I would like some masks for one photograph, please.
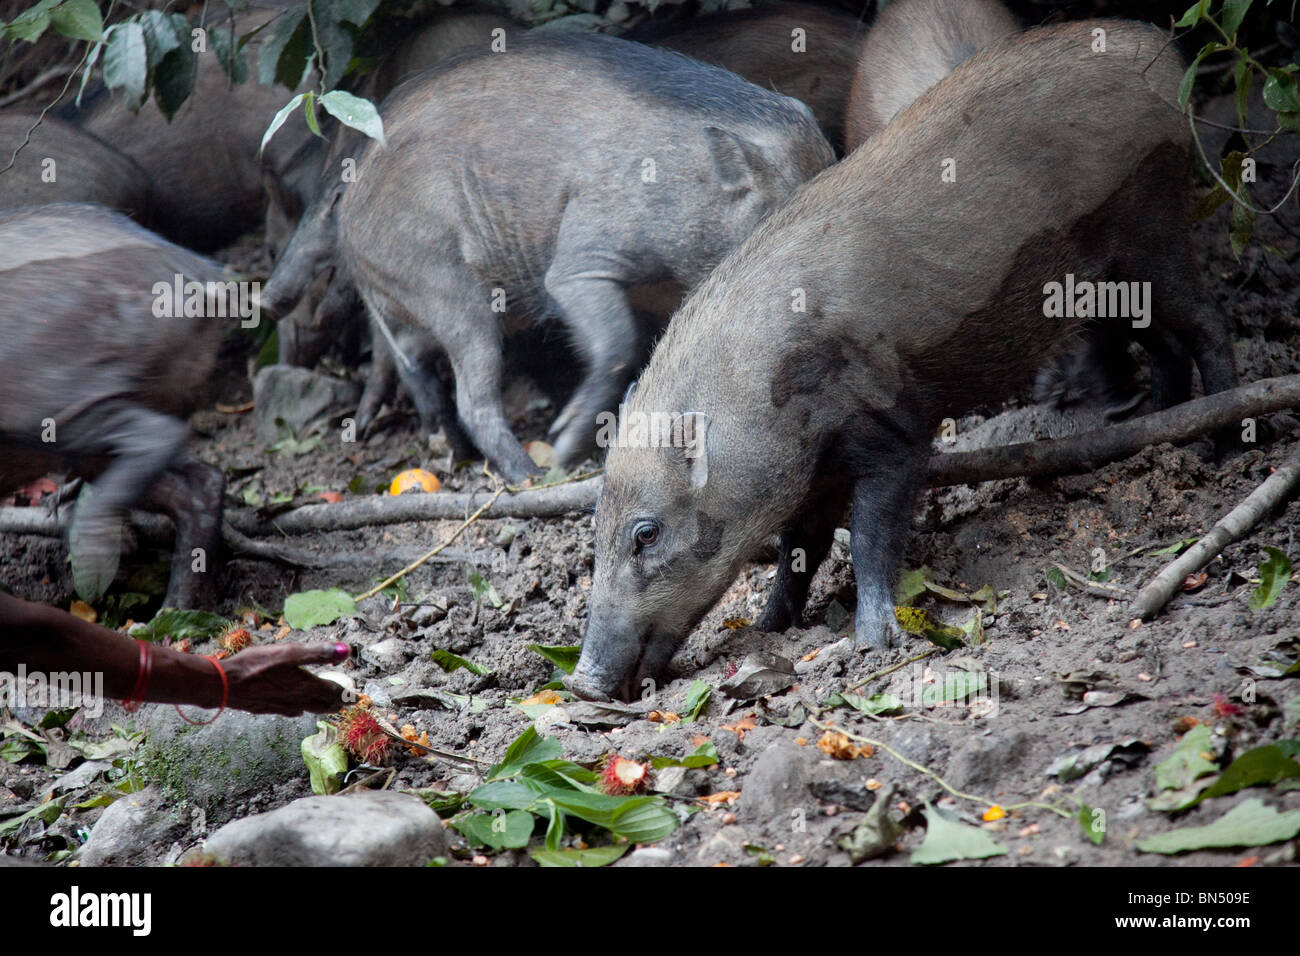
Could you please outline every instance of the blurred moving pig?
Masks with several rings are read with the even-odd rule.
[[[74,580],[80,593],[92,600],[109,586],[118,567],[120,522],[129,506],[152,508],[170,515],[177,530],[166,604],[180,608],[207,605],[218,547],[224,478],[221,471],[188,455],[186,416],[198,406],[215,361],[224,322],[247,318],[248,302],[236,301],[219,265],[153,235],[121,215],[92,205],[57,204],[0,213],[0,489],[8,491],[50,472],[68,468],[93,481],[93,494],[80,499],[70,533]]]
[[[89,133],[49,115],[38,122],[38,113],[21,111],[0,111],[0,168],[7,166],[16,149],[31,137],[18,153],[13,166],[0,173],[0,209],[60,202],[92,202],[126,213],[139,221],[149,216],[149,184],[146,175],[135,162]]]
[[[998,0],[895,0],[879,14],[867,37],[853,72],[846,119],[847,150],[851,151],[884,128],[898,114],[970,56],[998,40],[1020,31],[1019,23]]]
[[[120,95],[111,94],[100,83],[90,89],[79,108],[69,106],[63,116],[133,159],[144,170],[152,190],[152,211],[146,224],[173,241],[206,253],[221,248],[263,223],[264,213],[263,167],[275,175],[288,175],[292,156],[311,135],[303,123],[286,123],[259,158],[261,139],[274,116],[293,94],[280,86],[264,85],[256,81],[258,36],[248,43],[249,78],[233,86],[212,47],[199,55],[194,89],[170,122],[151,99],[133,114]],[[269,21],[274,14],[268,10],[254,10],[237,18],[237,31],[243,34]]]
[[[1200,282],[1189,233],[1191,138],[1176,97],[1184,67],[1160,30],[1147,24],[1105,19],[1038,28],[999,42],[965,62],[866,144],[796,193],[717,268],[674,317],[624,410],[625,421],[669,417],[698,424],[666,430],[690,441],[617,443],[610,449],[595,519],[595,564],[584,643],[570,686],[580,695],[629,697],[658,672],[763,543],[779,534],[779,563],[759,629],[780,631],[800,621],[813,575],[828,552],[835,528],[851,503],[851,553],[857,586],[855,638],[870,649],[885,649],[899,638],[892,593],[935,424],[942,418],[1006,398],[1088,321],[1054,300],[1063,283],[1113,280],[1148,323],[1143,338],[1180,341],[1195,357],[1208,393],[1236,385],[1232,341]]]
[[[552,311],[566,327],[587,369],[572,398],[552,426],[558,463],[570,468],[594,448],[598,414],[612,408],[632,374],[638,330],[624,290],[630,285],[668,280],[692,287],[800,184],[828,165],[834,156],[806,105],[680,55],[603,35],[531,35],[514,43],[507,52],[463,60],[420,74],[395,92],[384,108],[387,149],[370,143],[338,207],[339,252],[376,325],[421,328],[447,353],[455,380],[455,411],[472,441],[510,481],[520,481],[537,469],[507,425],[502,405],[502,323],[508,309],[535,316]],[[399,373],[410,391],[422,386],[399,357]]]
[[[728,69],[757,85],[799,99],[811,108],[826,136],[839,152],[844,150],[845,107],[865,30],[860,20],[842,11],[798,3],[782,3],[768,7],[720,12],[666,24],[649,24],[628,34],[626,38],[678,51],[695,59]]]

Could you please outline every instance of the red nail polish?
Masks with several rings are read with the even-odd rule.
[[[334,649],[334,657],[336,661],[342,661],[349,657],[350,653],[350,647],[345,643],[340,642],[335,644]]]

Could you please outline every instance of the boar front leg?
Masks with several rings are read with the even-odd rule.
[[[843,517],[850,499],[853,484],[840,478],[814,483],[806,508],[781,535],[776,575],[764,610],[755,626],[759,631],[780,632],[800,623],[813,577],[830,550],[835,529]]]
[[[73,558],[73,577],[77,591],[90,601],[102,595],[113,581],[120,558],[119,527],[126,509],[143,500],[152,483],[183,450],[188,430],[186,424],[173,417],[138,406],[110,403],[95,409],[75,422],[75,436],[69,442],[65,453],[78,457],[109,456],[112,463],[92,485],[92,494],[79,502],[69,537]]]
[[[888,443],[877,443],[865,461],[868,470],[856,478],[853,489],[850,546],[858,596],[855,618],[855,641],[872,650],[882,650],[898,644],[902,635],[894,611],[894,587],[907,537],[922,467],[927,459],[925,441],[906,440],[899,436]]]
[[[216,591],[213,581],[221,538],[220,526],[226,477],[219,469],[187,454],[151,483],[144,507],[163,512],[172,518],[175,528],[174,546],[169,584],[163,606],[190,609],[210,607]]]
[[[577,389],[549,430],[554,440],[557,464],[568,469],[585,459],[593,450],[598,414],[614,409],[631,373],[637,345],[637,326],[622,282],[613,276],[608,255],[558,255],[545,276],[545,287],[560,309],[561,315],[586,366],[585,374]]]

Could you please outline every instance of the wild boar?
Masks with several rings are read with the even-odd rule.
[[[1144,338],[1177,341],[1194,355],[1209,393],[1236,385],[1231,344],[1219,313],[1202,288],[1189,242],[1190,131],[1176,104],[1182,65],[1158,28],[1108,19],[1039,28],[1002,41],[969,59],[858,150],[802,188],[721,264],[675,315],[622,413],[633,424],[668,416],[675,426],[611,446],[594,522],[596,559],[584,643],[570,687],[587,696],[629,696],[658,671],[764,542],[779,534],[779,564],[759,628],[778,631],[800,621],[811,578],[830,548],[833,531],[851,502],[851,554],[857,585],[856,640],[875,650],[891,645],[899,635],[891,596],[934,427],[941,418],[1007,397],[1088,320],[1058,302],[1060,289],[1078,281],[1138,282]]]
[[[839,152],[843,152],[845,107],[865,30],[860,20],[842,11],[797,3],[781,3],[770,7],[720,12],[667,24],[650,24],[630,32],[626,38],[678,51],[695,59],[723,67],[760,86],[799,99],[811,108],[826,136]]]
[[[143,171],[129,158],[92,135],[49,115],[37,124],[38,114],[19,111],[0,112],[0,168],[7,166],[16,149],[26,141],[11,167],[0,173],[0,209],[60,202],[92,202],[126,213],[139,220],[147,218],[149,211],[149,183]]]
[[[346,183],[343,162],[356,159],[365,146],[365,136],[341,124],[333,124],[328,144],[315,137],[296,152],[285,173],[266,175],[266,243],[278,261],[262,300],[267,312],[279,318],[279,364],[314,365],[338,338],[347,337],[353,324],[364,324],[364,311],[354,289],[341,276],[335,281],[334,243],[338,233],[333,214]],[[452,57],[488,53],[523,34],[523,28],[509,18],[482,10],[457,9],[436,11],[411,38],[400,44],[358,87],[356,93],[378,105],[407,76]],[[367,380],[367,399],[360,404],[359,423],[367,423],[391,389],[391,360],[376,337],[376,369]],[[289,247],[300,224],[303,230],[302,240]]]
[[[152,213],[146,224],[171,240],[204,252],[219,249],[262,223],[264,216],[263,168],[275,175],[287,175],[291,158],[311,135],[303,122],[286,123],[258,158],[262,137],[273,118],[293,94],[281,87],[264,85],[256,81],[258,37],[249,42],[249,79],[233,86],[212,48],[199,54],[194,90],[170,122],[151,99],[134,114],[120,97],[97,83],[84,97],[80,108],[68,107],[63,117],[132,158],[144,171],[152,187]],[[255,11],[237,20],[241,34],[270,19],[271,11]]]
[[[456,62],[420,74],[397,90],[383,108],[388,148],[369,145],[337,210],[340,254],[374,322],[423,329],[448,355],[455,380],[455,408],[466,433],[508,480],[519,481],[537,470],[507,425],[502,406],[502,319],[514,308],[530,316],[552,311],[567,328],[587,368],[575,393],[552,427],[558,462],[567,467],[581,461],[593,447],[598,414],[612,407],[631,374],[638,333],[625,287],[668,279],[690,288],[796,187],[830,163],[834,156],[806,105],[675,53],[605,36],[569,34],[525,37],[503,52]],[[404,385],[413,387],[406,370],[398,363]]]
[[[157,508],[172,517],[176,530],[174,555],[166,602],[174,607],[199,607],[208,603],[218,550],[224,475],[186,453],[187,415],[201,402],[222,334],[223,315],[234,319],[241,304],[232,300],[219,265],[155,236],[121,215],[93,205],[57,204],[0,213],[0,489],[7,491],[50,472],[67,467],[93,481],[93,495],[79,502],[70,535],[74,545],[74,579],[83,594],[97,595],[110,584],[118,564],[118,527],[127,507]],[[203,283],[199,297],[188,283]]]
[[[969,57],[998,40],[1020,31],[1014,16],[997,0],[895,0],[879,14],[867,37],[853,71],[847,111],[846,144],[850,152],[884,128],[890,120]]]

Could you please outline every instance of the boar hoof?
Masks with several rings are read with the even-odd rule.
[[[859,648],[869,651],[883,651],[901,644],[904,635],[898,624],[891,605],[887,613],[866,613],[860,608],[855,621],[854,641]]]

